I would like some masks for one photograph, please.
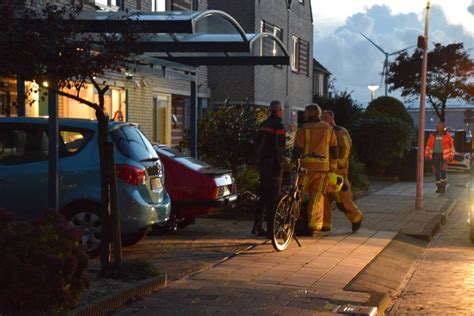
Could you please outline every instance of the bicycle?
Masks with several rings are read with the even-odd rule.
[[[279,200],[273,218],[272,233],[272,237],[271,239],[273,247],[278,251],[284,251],[289,245],[294,238],[297,243],[300,248],[301,244],[295,234],[295,226],[300,213],[301,193],[303,186],[299,184],[299,180],[302,174],[307,173],[306,169],[301,167],[301,159],[308,157],[323,159],[325,159],[325,155],[313,154],[309,154],[302,157],[295,157],[296,168],[291,177],[290,184]]]

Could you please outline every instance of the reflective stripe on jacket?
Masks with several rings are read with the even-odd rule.
[[[446,132],[442,135],[441,143],[442,149],[443,159],[447,161],[452,161],[454,158],[454,146],[453,141],[450,134]],[[425,157],[430,160],[431,160],[433,156],[433,152],[436,139],[436,137],[435,133],[431,133],[428,139],[425,149]]]
[[[319,122],[312,122],[304,124],[302,128],[297,131],[294,145],[295,151],[301,155],[314,154],[322,155],[326,158],[315,158],[311,157],[303,158],[301,162],[303,167],[311,171],[321,171],[323,172],[337,169],[337,163],[338,153],[336,136],[332,128],[325,122],[317,121]]]
[[[349,160],[352,143],[349,133],[344,127],[338,126],[334,126],[334,131],[337,139],[338,147],[338,156],[337,165],[338,169],[347,168],[349,164]]]

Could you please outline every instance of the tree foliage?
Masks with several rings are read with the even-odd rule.
[[[26,7],[24,1],[12,0],[1,0],[0,5],[2,16],[0,23],[0,77],[16,77],[21,80],[39,83],[48,82],[49,92],[53,91],[60,95],[73,99],[94,109],[98,122],[98,144],[101,178],[101,218],[104,224],[101,241],[108,240],[108,236],[120,236],[119,233],[109,233],[113,228],[118,231],[119,227],[117,222],[111,227],[110,213],[117,214],[113,207],[117,203],[110,203],[109,197],[115,200],[114,169],[112,150],[108,150],[108,117],[104,110],[104,96],[109,88],[106,82],[96,82],[96,76],[102,76],[110,72],[129,68],[130,47],[135,47],[140,36],[131,24],[133,17],[127,14],[123,15],[121,33],[83,33],[80,28],[80,23],[76,23],[81,12],[83,1],[71,0],[68,4],[44,3],[36,7]],[[92,83],[98,93],[98,103],[80,97],[80,91],[86,82]],[[108,255],[104,252],[102,256],[102,270],[107,269]],[[119,249],[120,243],[116,238],[113,243]],[[114,256],[118,265],[121,256]],[[66,89],[75,88],[75,92],[71,93]],[[109,249],[107,241],[103,249]]]
[[[41,83],[45,81],[49,82],[51,87],[56,87],[61,94],[65,95],[60,89],[75,87],[79,90],[85,80],[95,82],[94,77],[103,75],[107,71],[114,70],[118,71],[129,66],[127,59],[130,54],[129,47],[137,41],[137,35],[129,26],[127,32],[118,34],[112,33],[103,33],[89,34],[81,33],[79,23],[63,23],[65,19],[74,22],[82,10],[81,2],[72,0],[69,5],[60,5],[52,3],[46,3],[40,8],[31,8],[18,5],[19,1],[13,0],[1,0],[0,5],[2,16],[0,24],[0,76],[16,76],[21,79]],[[124,19],[122,23],[127,24],[130,20]],[[94,103],[90,102],[86,104],[93,107]]]
[[[262,115],[263,110],[258,108],[247,105],[233,105],[216,107],[212,109],[198,121],[198,151],[202,159],[214,166],[229,169],[235,169],[244,164],[251,164],[253,159],[253,144],[259,124],[259,119]],[[189,146],[190,142],[190,138],[189,133],[186,133],[185,141],[181,145],[185,147]]]
[[[370,102],[364,114],[364,117],[385,117],[390,118],[399,119],[407,123],[413,127],[414,125],[413,121],[411,117],[403,103],[397,99],[389,96],[382,96]]]
[[[350,93],[346,91],[336,92],[334,95],[327,98],[319,96],[314,96],[313,101],[317,103],[324,110],[330,110],[334,112],[337,124],[341,126],[347,126],[353,121],[354,121],[361,112],[361,105],[357,103],[357,101],[353,99]]]
[[[445,120],[445,109],[448,100],[459,98],[468,101],[474,101],[474,84],[471,79],[474,73],[474,64],[467,51],[464,47],[463,43],[454,43],[445,46],[439,43],[435,43],[433,50],[428,53],[427,86],[427,98],[441,121]],[[388,81],[391,91],[400,89],[403,97],[413,98],[418,96],[421,92],[421,74],[423,54],[422,50],[415,50],[411,56],[406,52],[400,54],[395,61],[390,63],[388,77]]]
[[[401,120],[384,116],[378,117],[371,117],[359,120],[352,126],[351,133],[353,144],[357,151],[357,156],[366,164],[368,172],[375,175],[384,175],[386,168],[397,159],[401,159],[411,143],[413,133],[409,132],[414,129],[407,123]]]

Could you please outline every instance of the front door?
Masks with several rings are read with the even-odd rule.
[[[171,145],[171,94],[159,94],[154,97],[153,108],[153,141],[162,144]]]

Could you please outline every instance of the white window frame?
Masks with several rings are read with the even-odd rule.
[[[151,12],[165,12],[167,9],[167,0],[151,0]]]
[[[292,46],[291,65],[291,70],[294,72],[299,72],[299,37],[292,35]]]

